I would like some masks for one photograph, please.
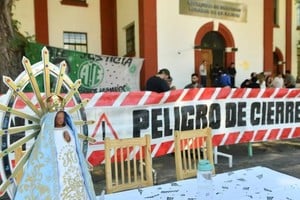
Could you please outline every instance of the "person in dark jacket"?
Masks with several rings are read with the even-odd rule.
[[[257,80],[257,74],[254,72],[252,72],[250,76],[252,78],[244,80],[241,85],[241,88],[260,88],[260,84],[258,83],[257,82],[258,78]]]
[[[233,61],[228,68],[228,73],[231,79],[231,87],[234,88],[235,88],[235,81],[236,71],[235,64]]]
[[[160,93],[161,92],[165,92],[170,90],[170,86],[168,85],[167,80],[170,76],[170,74],[169,70],[164,68],[165,69],[162,69],[155,75],[149,78],[146,83],[146,89],[147,91],[151,91]]]

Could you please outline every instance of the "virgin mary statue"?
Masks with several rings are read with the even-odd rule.
[[[76,128],[69,114],[65,111],[56,111],[54,112],[49,112],[41,119],[41,132],[36,140],[31,154],[24,169],[24,173],[16,191],[14,199],[21,200],[60,200],[94,200],[96,197],[88,166],[81,150]]]

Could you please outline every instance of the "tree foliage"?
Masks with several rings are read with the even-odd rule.
[[[12,18],[12,8],[14,1],[12,0],[0,0],[0,95],[6,92],[8,88],[3,82],[2,77],[5,76],[9,76],[14,80],[23,70],[21,61],[24,54],[24,50],[26,45],[26,39],[23,35],[19,33],[17,23]]]

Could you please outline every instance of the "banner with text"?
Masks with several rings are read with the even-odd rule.
[[[198,88],[194,89],[173,90],[165,93],[158,93],[146,91],[120,92],[81,93],[81,99],[90,99],[86,107],[87,119],[96,122],[88,126],[89,136],[95,139],[95,143],[89,144],[87,156],[89,162],[94,166],[104,162],[104,137],[117,138],[126,138],[139,137],[147,134],[151,134],[152,156],[156,157],[174,152],[174,130],[188,130],[204,128],[208,126],[212,128],[213,134],[213,145],[218,146],[242,143],[253,142],[280,140],[300,137],[300,89],[282,89],[276,88],[261,89],[239,88],[234,89],[228,88]],[[21,100],[17,100],[14,107],[23,110],[29,114],[30,110]],[[28,98],[35,104],[37,104],[37,100],[32,93],[27,93]],[[67,106],[66,110],[75,105],[70,102]],[[4,94],[0,100],[3,104],[6,98]],[[23,122],[22,123],[29,124],[30,122]],[[12,119],[15,124],[16,119]],[[76,115],[72,118],[76,119]]]
[[[58,66],[63,61],[65,61],[67,65],[67,73],[73,82],[81,78],[81,86],[79,90],[81,92],[100,92],[115,91],[120,92],[140,90],[140,71],[143,63],[143,59],[138,58],[103,55],[98,55],[64,49],[50,46],[47,46],[50,56],[50,62]],[[30,43],[26,49],[26,57],[33,63],[39,62],[41,59],[41,50],[44,46],[37,43]],[[42,77],[36,77],[40,85],[43,85]]]
[[[146,134],[151,134],[152,138],[152,156],[159,156],[173,152],[174,148],[173,139],[175,130],[187,130],[203,128],[210,126],[213,130],[213,143],[215,146],[226,145],[249,142],[253,142],[284,139],[300,137],[300,89],[267,89],[263,90],[257,89],[204,88],[201,89],[177,90],[164,93],[142,92],[118,93],[101,93],[91,96],[91,100],[87,108],[90,118],[97,122],[89,128],[91,135],[97,142],[89,147],[90,154],[89,161],[95,165],[104,161],[103,149],[104,151],[103,138],[107,137],[116,138],[140,137]]]

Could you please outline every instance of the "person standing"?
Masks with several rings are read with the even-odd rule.
[[[170,74],[169,70],[164,68],[165,69],[162,69],[155,75],[149,78],[146,83],[146,89],[147,91],[151,91],[160,93],[161,92],[165,92],[170,90],[170,86],[168,85],[167,80],[170,76]]]
[[[230,76],[231,82],[231,87],[234,88],[235,88],[235,81],[236,71],[235,64],[233,61],[228,68],[228,75]]]
[[[199,67],[200,78],[201,84],[202,87],[206,87],[207,83],[206,85],[207,79],[207,61],[205,60],[203,60]]]
[[[187,85],[184,87],[185,89],[190,88],[200,88],[199,79],[199,78],[198,74],[194,73],[191,75],[191,83]]]
[[[218,63],[213,67],[212,66],[211,74],[212,82],[214,87],[218,87],[219,85],[220,71],[221,69]]]

